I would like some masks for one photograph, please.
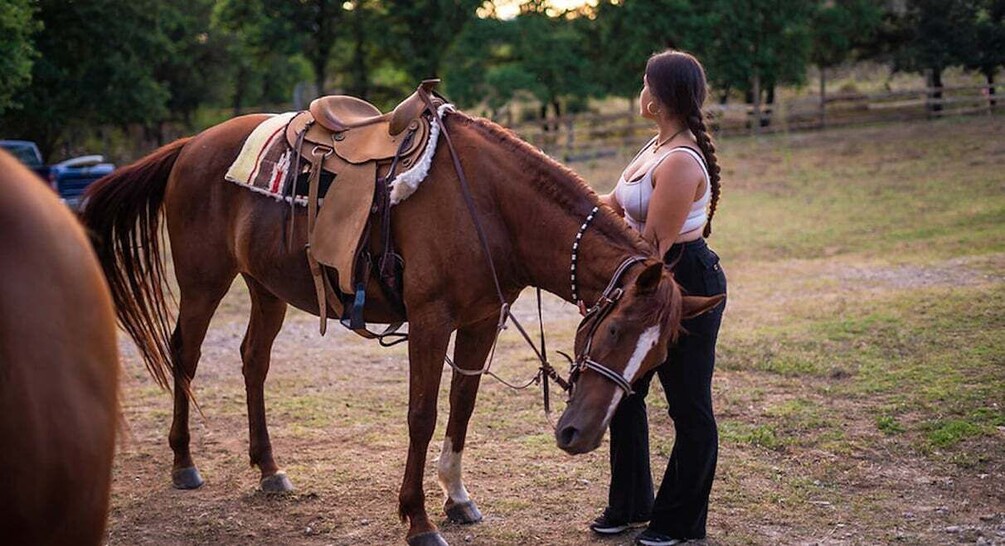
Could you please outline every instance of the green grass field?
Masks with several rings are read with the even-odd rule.
[[[1005,168],[1005,119],[999,116],[849,129],[722,141],[723,195],[711,240],[729,277],[729,301],[721,333],[714,396],[720,427],[720,460],[709,519],[710,544],[1005,543]],[[247,429],[238,347],[248,311],[243,286],[236,286],[211,327],[195,388],[207,417],[193,419],[193,452],[208,482],[201,491],[182,493],[169,489],[170,452],[165,441],[171,413],[170,397],[154,388],[132,352],[127,352],[124,402],[131,429],[116,466],[109,543],[401,544],[404,530],[394,516],[406,445],[407,366],[402,348],[385,350],[339,331],[319,339],[313,318],[292,312],[278,342],[266,394],[275,454],[298,487],[298,494],[274,499],[255,493],[258,472],[247,468]],[[631,538],[596,539],[585,527],[606,502],[607,447],[574,459],[556,449],[536,390],[512,392],[489,380],[483,384],[464,461],[466,484],[487,518],[471,528],[442,524],[451,544],[629,544]],[[650,395],[654,471],[659,479],[674,438],[662,393],[656,385]],[[495,370],[515,379],[533,374],[532,356],[510,332],[502,342]],[[569,347],[577,316],[570,306],[549,300],[547,316],[551,347]],[[600,191],[609,190],[628,156],[574,166]],[[440,418],[427,472],[427,507],[443,523],[433,467],[447,413],[445,373]]]

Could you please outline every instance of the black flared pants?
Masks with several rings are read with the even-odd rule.
[[[715,347],[725,301],[710,312],[682,322],[686,331],[671,348],[666,362],[634,383],[635,394],[622,400],[611,421],[611,479],[608,508],[610,517],[632,521],[650,520],[649,528],[680,539],[699,539],[705,537],[708,502],[717,463],[718,435],[711,399],[711,382],[715,360]],[[674,245],[667,253],[665,261],[673,266],[676,280],[688,295],[712,295],[726,293],[726,280],[717,255],[706,245],[704,238],[691,242]],[[676,435],[669,461],[658,491],[654,498],[650,464],[648,420],[645,400],[653,375],[658,376],[666,395]]]

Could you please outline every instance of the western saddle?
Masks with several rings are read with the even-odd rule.
[[[439,80],[424,80],[413,94],[385,114],[368,102],[354,97],[337,95],[317,98],[308,109],[291,119],[286,131],[287,141],[296,154],[297,176],[307,176],[308,261],[314,280],[321,318],[320,329],[324,335],[329,308],[334,310],[344,324],[364,337],[377,338],[392,334],[375,334],[365,329],[362,313],[370,273],[376,268],[385,297],[397,307],[401,322],[405,320],[401,292],[402,260],[395,252],[390,233],[390,184],[400,172],[413,166],[426,148],[435,107],[444,102],[432,92]],[[322,197],[322,175],[333,179]],[[297,184],[290,184],[288,191],[295,192]]]

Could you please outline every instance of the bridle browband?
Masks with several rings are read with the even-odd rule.
[[[579,229],[575,237],[572,247],[571,267],[570,270],[571,293],[574,304],[579,305],[581,301],[579,297],[576,275],[577,274],[578,252],[580,243],[583,236],[595,217],[599,210],[599,206],[594,206]]]

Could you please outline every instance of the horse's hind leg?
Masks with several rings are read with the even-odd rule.
[[[180,286],[181,284],[178,322],[170,340],[175,370],[174,395],[174,413],[169,439],[169,443],[174,453],[172,479],[174,487],[180,489],[193,489],[201,486],[203,481],[192,459],[190,451],[189,402],[186,388],[194,378],[201,354],[201,347],[211,318],[223,297],[227,292],[235,274],[221,276],[210,283],[203,277],[201,283],[186,283],[181,268],[177,268]]]
[[[293,490],[293,486],[274,460],[266,421],[264,397],[264,385],[270,365],[272,345],[284,321],[287,304],[272,294],[252,277],[244,275],[252,301],[251,315],[247,331],[241,346],[243,365],[242,371],[245,379],[249,424],[250,445],[249,452],[251,464],[259,467],[262,476],[260,484],[264,492],[285,492]]]
[[[447,518],[457,523],[476,523],[483,517],[462,483],[461,460],[466,438],[468,423],[474,408],[481,375],[468,376],[453,372],[450,393],[450,412],[443,447],[437,466],[439,483],[446,497],[444,508]],[[459,329],[456,338],[454,357],[458,367],[469,370],[478,370],[483,366],[496,335],[497,319],[495,315],[486,321]]]

